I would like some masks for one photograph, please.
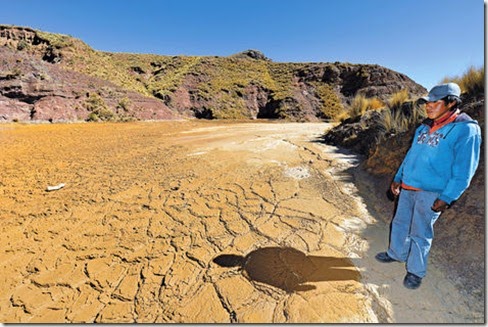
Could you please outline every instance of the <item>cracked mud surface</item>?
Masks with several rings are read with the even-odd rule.
[[[1,125],[0,188],[0,322],[11,322],[189,323],[346,322],[468,322],[475,321],[438,272],[434,271],[439,284],[429,283],[416,294],[401,289],[402,270],[400,266],[380,266],[372,260],[370,243],[377,244],[386,228],[369,215],[345,172],[355,159],[314,141],[330,126],[321,122],[305,124],[202,122],[195,121],[113,124]],[[46,187],[65,183],[62,189],[46,192]],[[372,232],[363,234],[367,226],[380,225]],[[413,320],[409,320],[411,310],[417,312]]]

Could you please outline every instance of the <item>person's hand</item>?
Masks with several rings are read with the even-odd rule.
[[[448,205],[445,201],[438,199],[436,199],[433,204],[431,208],[434,212],[442,212],[449,208],[449,203]]]
[[[395,197],[399,195],[400,191],[401,183],[393,182],[392,182],[390,186],[390,189],[392,193]]]

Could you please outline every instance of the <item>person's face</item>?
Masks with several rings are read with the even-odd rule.
[[[443,100],[437,100],[439,101],[431,102],[427,102],[425,103],[425,107],[426,113],[428,117],[429,118],[434,120],[439,118],[445,114],[445,113],[451,109],[454,104],[454,102],[449,103],[447,106]]]

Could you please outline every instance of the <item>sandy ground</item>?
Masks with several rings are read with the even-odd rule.
[[[405,273],[403,264],[379,264],[373,255],[387,246],[389,227],[370,214],[355,185],[362,182],[346,172],[358,162],[355,157],[315,141],[330,125],[322,123],[205,122],[181,121],[114,124],[0,125],[0,220],[0,322],[140,323],[165,322],[187,323],[378,322],[460,323],[483,322],[484,316],[469,311],[462,297],[435,266],[430,266],[428,275],[419,291],[406,290],[401,284]],[[46,188],[63,183],[64,187],[50,192]]]

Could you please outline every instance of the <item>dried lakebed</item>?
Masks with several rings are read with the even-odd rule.
[[[372,260],[372,253],[387,244],[387,226],[369,214],[347,170],[357,163],[356,158],[316,141],[331,125],[323,123],[224,122],[176,121],[117,124],[74,124],[34,125],[8,124],[0,125],[1,154],[0,159],[0,286],[0,321],[30,323],[50,322],[151,323],[183,323],[382,322],[479,322],[484,318],[474,316],[467,310],[450,283],[432,266],[432,275],[416,293],[401,287],[404,271],[401,265],[381,265]]]

